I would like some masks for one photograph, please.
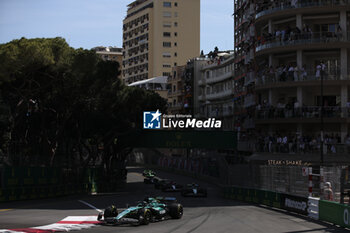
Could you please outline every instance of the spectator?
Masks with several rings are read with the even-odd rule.
[[[299,71],[298,66],[295,66],[294,71],[294,81],[299,81]]]
[[[316,75],[315,73],[316,80],[320,79],[321,75],[321,68],[322,70],[321,64],[318,64],[316,67]]]
[[[330,182],[326,182],[325,184],[324,191],[324,200],[333,201],[334,201],[333,197],[333,193],[332,189],[331,184]]]
[[[301,80],[306,80],[307,78],[306,64],[305,66],[304,64],[300,71],[301,75]]]

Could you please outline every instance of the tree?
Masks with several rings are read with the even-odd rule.
[[[131,149],[119,146],[115,139],[136,127],[140,127],[142,114],[145,109],[164,109],[167,102],[155,93],[139,89],[124,86],[117,77],[120,72],[120,63],[100,59],[93,50],[76,49],[70,48],[63,38],[37,39],[28,39],[22,38],[0,45],[0,111],[0,151],[6,158],[4,162],[11,165],[62,166],[78,168],[96,164],[98,160],[102,159],[104,167],[109,168],[112,160],[122,161],[126,151]]]

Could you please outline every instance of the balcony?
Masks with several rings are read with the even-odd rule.
[[[206,84],[210,84],[215,83],[228,79],[233,76],[233,72],[231,71],[226,73],[221,73],[220,75],[216,76],[214,76],[214,75],[206,79]]]
[[[244,100],[244,107],[247,108],[255,105],[256,104],[255,99],[255,95],[249,94],[251,95],[247,95]]]
[[[183,108],[183,104],[177,104],[175,105],[169,106],[169,110],[172,111],[181,110]]]
[[[279,75],[276,73],[271,76],[267,76],[263,79],[258,77],[255,81],[255,86],[257,90],[262,89],[276,88],[285,87],[309,86],[320,85],[320,81],[321,77],[316,75],[316,71],[312,70],[308,71],[304,74],[301,73],[295,76],[291,75],[285,74],[285,76]],[[339,70],[334,69],[330,71],[325,73],[323,77],[324,85],[342,85],[344,81],[350,81],[350,75],[342,77]]]
[[[206,98],[209,100],[221,99],[233,95],[233,89],[229,89],[227,90],[223,90],[225,91],[215,93],[207,94]]]
[[[292,108],[294,107],[287,108],[282,106],[278,107],[272,106],[265,108],[256,110],[256,124],[263,123],[272,123],[278,120],[285,122],[285,121],[289,121],[293,122],[298,121],[308,123],[320,123],[320,121],[314,119],[321,119],[322,108],[319,106],[306,106],[299,108]],[[334,123],[340,123],[341,118],[345,120],[350,117],[350,108],[342,108],[338,106],[330,106],[328,107],[323,107],[323,117],[325,122]]]
[[[180,90],[171,92],[169,91],[168,93],[168,97],[174,97],[181,96],[185,93],[184,92],[183,90]]]
[[[339,6],[340,7],[345,6],[348,4],[350,4],[350,0],[332,0],[334,1],[328,0],[320,0],[316,1],[312,0],[303,0],[305,1],[300,1],[294,5],[284,3],[280,3],[277,1],[273,1],[276,2],[273,6],[266,8],[261,8],[257,13],[255,17],[257,19],[259,19],[264,16],[278,12],[291,10],[296,9],[304,8],[308,8],[323,7],[335,7]]]
[[[317,46],[317,48],[322,48],[326,47],[330,48],[330,45],[334,45],[334,49],[344,45],[339,44],[339,42],[349,42],[349,38],[350,33],[340,33],[326,32],[324,33],[310,33],[306,34],[304,33],[295,35],[289,38],[277,38],[275,37],[267,39],[264,44],[259,44],[256,48],[256,54],[265,50],[276,48],[285,50],[291,49],[290,47],[300,46],[303,48],[311,48],[311,46]]]
[[[288,143],[275,143],[277,142],[266,143],[263,141],[254,143],[255,146],[254,151],[256,152],[274,154],[293,154],[293,157],[299,154],[303,158],[308,158],[312,155],[317,155],[316,160],[317,162],[319,158],[320,150],[321,146],[318,139],[313,139],[312,141],[308,142],[293,140]],[[324,159],[329,160],[335,160],[337,155],[349,155],[350,151],[350,145],[338,143],[331,142],[326,139],[323,148],[323,154],[332,156]]]
[[[226,107],[218,109],[217,109],[210,111],[208,111],[208,117],[215,117],[217,118],[222,117],[226,117],[233,116],[233,108],[231,107],[232,108]]]
[[[243,124],[243,128],[246,129],[251,129],[255,128],[255,122],[253,118],[248,118],[244,120]]]
[[[255,82],[255,75],[254,71],[249,71],[251,72],[248,72],[244,81],[244,85],[246,86],[250,84],[251,83]]]

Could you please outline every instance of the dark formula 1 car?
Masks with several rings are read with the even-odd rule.
[[[144,183],[147,184],[154,184],[158,183],[160,179],[156,177],[145,177],[144,179]]]
[[[157,179],[159,180],[154,180],[154,185],[155,189],[161,189],[164,184],[170,182],[170,180],[166,179]]]
[[[169,181],[169,180],[167,181],[162,183],[160,187],[160,189],[164,192],[174,192],[181,191],[183,187],[184,186],[180,185],[173,181]]]
[[[98,221],[102,221],[103,223],[112,225],[127,224],[146,225],[152,222],[164,220],[172,218],[175,219],[180,219],[183,214],[183,206],[175,200],[177,198],[173,198],[165,197],[167,198],[159,197],[155,198],[147,198],[143,201],[138,203],[138,206],[130,207],[119,213],[114,205],[107,207],[104,212],[100,212],[98,216]]]
[[[191,184],[187,184],[187,186],[186,187],[182,189],[181,194],[182,196],[187,197],[207,197],[207,190],[205,188],[201,188],[198,184],[194,184],[195,183]]]

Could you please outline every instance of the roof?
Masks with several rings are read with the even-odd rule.
[[[129,84],[128,86],[136,86],[149,83],[155,83],[166,84],[167,82],[168,77],[166,76],[158,76],[160,77],[156,77],[152,78],[139,81]]]

